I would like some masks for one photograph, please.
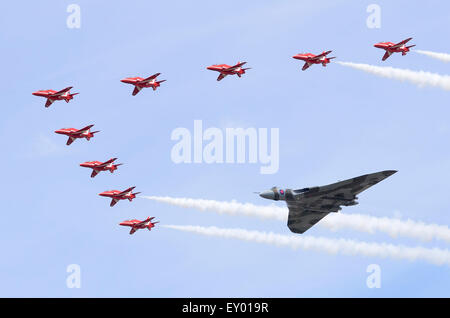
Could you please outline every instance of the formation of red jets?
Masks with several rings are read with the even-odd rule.
[[[142,89],[151,87],[154,91],[166,80],[156,80],[161,73],[157,73],[146,78],[138,77],[128,77],[121,80],[124,83],[134,85],[133,96],[137,95]],[[47,108],[55,101],[64,99],[67,103],[74,98],[72,97],[80,93],[69,93],[73,87],[67,87],[59,91],[51,90],[40,90],[32,93],[33,95],[46,98],[45,108]],[[247,62],[239,62],[232,66],[225,64],[217,64],[206,67],[209,70],[220,72],[217,78],[217,82],[229,75],[237,75],[239,78],[251,68],[242,68]],[[310,53],[300,53],[293,56],[294,59],[300,60],[305,62],[302,68],[303,71],[307,69],[313,64],[320,64],[324,67],[336,57],[326,57],[333,51],[329,50],[317,55]],[[94,125],[89,125],[81,129],[69,128],[56,129],[55,133],[68,136],[67,145],[70,145],[76,139],[80,139],[84,138],[89,141],[98,131],[90,131]],[[385,53],[381,60],[384,61],[393,53],[402,53],[403,56],[415,45],[405,46],[413,38],[408,38],[398,43],[386,42],[381,42],[374,45],[377,48],[384,49]],[[113,158],[104,162],[96,161],[90,161],[79,164],[83,167],[92,169],[91,178],[94,178],[100,171],[110,171],[112,174],[121,164],[114,164],[117,158]],[[140,192],[133,193],[134,186],[123,191],[115,190],[104,191],[98,194],[101,196],[111,198],[110,207],[114,206],[119,200],[127,200],[132,201]],[[147,228],[149,230],[154,227],[157,222],[151,222],[155,217],[149,217],[145,220],[141,221],[136,219],[123,221],[118,225],[131,227],[130,234],[134,233],[139,229]]]

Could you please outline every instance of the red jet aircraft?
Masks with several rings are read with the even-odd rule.
[[[136,196],[136,195],[140,193],[141,192],[132,193],[132,190],[136,187],[132,187],[127,189],[123,191],[113,190],[103,192],[98,195],[112,198],[110,205],[112,208],[119,200],[123,200],[127,199],[131,202]]]
[[[139,93],[139,91],[143,88],[148,87],[152,87],[155,92],[156,88],[160,86],[160,83],[164,82],[167,80],[156,81],[156,78],[162,73],[157,73],[147,78],[136,77],[132,77],[126,78],[121,80],[121,82],[134,85],[135,87],[132,93],[133,97],[134,96]]]
[[[98,131],[91,132],[89,129],[95,125],[90,125],[78,130],[74,128],[63,128],[55,131],[55,133],[69,136],[69,139],[68,139],[66,144],[69,145],[76,139],[79,138],[85,138],[90,141],[90,138],[94,137],[94,134],[100,132]]]
[[[383,49],[386,51],[383,57],[382,56],[382,61],[384,61],[393,53],[397,52],[401,52],[403,57],[406,53],[410,51],[410,48],[415,46],[416,45],[406,46],[404,45],[412,39],[413,38],[408,38],[396,44],[391,42],[381,42],[374,45],[374,47],[378,48]]]
[[[303,71],[307,69],[313,64],[322,64],[323,67],[326,67],[326,64],[330,63],[330,60],[336,58],[334,57],[326,57],[326,56],[333,51],[330,50],[322,53],[318,55],[315,55],[311,53],[300,53],[293,56],[294,59],[305,61],[305,63],[302,68]]]
[[[91,161],[85,162],[80,164],[80,166],[93,169],[91,176],[91,178],[95,177],[99,172],[104,171],[108,171],[108,170],[112,173],[116,170],[117,170],[118,165],[119,166],[123,164],[114,164],[114,161],[118,159],[117,158],[113,158],[105,162],[95,161]]]
[[[62,90],[58,91],[52,90],[40,90],[32,93],[33,95],[47,98],[46,102],[45,107],[49,107],[55,100],[65,100],[67,103],[76,95],[80,93],[75,93],[71,94],[70,91],[73,87],[67,87]]]
[[[145,220],[141,221],[136,219],[130,220],[126,220],[120,223],[119,224],[119,225],[132,227],[131,228],[129,235],[130,233],[130,235],[134,233],[139,229],[143,229],[147,228],[149,231],[154,227],[156,223],[160,223],[158,221],[154,222],[151,221],[155,218],[153,217],[149,217]]]
[[[242,74],[245,74],[245,71],[252,68],[243,68],[241,67],[247,63],[248,62],[238,62],[236,65],[232,66],[225,64],[213,65],[206,68],[209,70],[220,72],[220,74],[217,79],[218,82],[228,75],[236,75],[240,78]]]

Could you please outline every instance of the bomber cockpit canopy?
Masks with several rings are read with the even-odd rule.
[[[310,188],[304,188],[295,190],[294,189],[294,193],[298,194],[303,193],[310,191]]]

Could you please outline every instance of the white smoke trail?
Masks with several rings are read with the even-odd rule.
[[[378,232],[383,232],[395,238],[400,236],[428,241],[435,239],[442,240],[450,243],[450,230],[448,226],[443,225],[431,224],[410,220],[401,220],[393,218],[383,217],[377,217],[359,214],[331,213],[316,225],[323,226],[334,231],[342,229],[350,229],[372,234]],[[288,209],[284,207],[270,206],[260,206],[248,203],[229,202],[198,199],[149,196],[143,196],[144,198],[180,207],[197,209],[203,211],[209,211],[216,212],[220,214],[243,215],[264,218],[268,218],[286,222],[288,214]]]
[[[428,56],[432,58],[434,58],[447,63],[448,62],[450,62],[450,54],[445,53],[441,53],[429,51],[421,50],[414,50],[414,52]]]
[[[408,247],[383,243],[372,243],[343,239],[330,239],[321,237],[280,235],[280,234],[243,230],[245,229],[227,229],[214,227],[206,227],[186,225],[165,225],[165,227],[182,231],[191,232],[208,236],[213,236],[236,239],[279,246],[286,246],[308,250],[322,251],[331,254],[356,255],[371,257],[376,257],[398,259],[405,259],[411,261],[422,260],[435,265],[450,265],[450,251],[446,249],[415,247]]]
[[[235,201],[227,202],[223,201],[207,200],[201,199],[179,198],[151,196],[141,196],[144,198],[180,207],[197,209],[203,211],[212,211],[221,214],[240,215],[254,216],[264,218],[276,219],[282,221],[287,221],[287,209],[285,208],[273,206],[259,206],[248,203],[239,203]]]
[[[420,87],[428,86],[437,87],[441,88],[445,90],[450,90],[450,76],[427,72],[421,71],[414,71],[406,69],[401,69],[389,67],[383,67],[366,64],[353,63],[349,62],[339,62],[338,60],[338,64],[360,70],[382,77],[403,81],[407,81],[412,83]]]

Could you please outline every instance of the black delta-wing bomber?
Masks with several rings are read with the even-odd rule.
[[[342,209],[341,206],[350,206],[358,204],[356,195],[397,172],[393,169],[384,171],[368,174],[342,181],[337,182],[329,185],[312,187],[295,190],[289,189],[278,189],[276,186],[269,190],[259,193],[260,197],[273,200],[282,200],[286,201],[289,211],[288,221],[287,225],[290,230],[295,233],[303,233],[314,225],[331,212],[337,212]]]

